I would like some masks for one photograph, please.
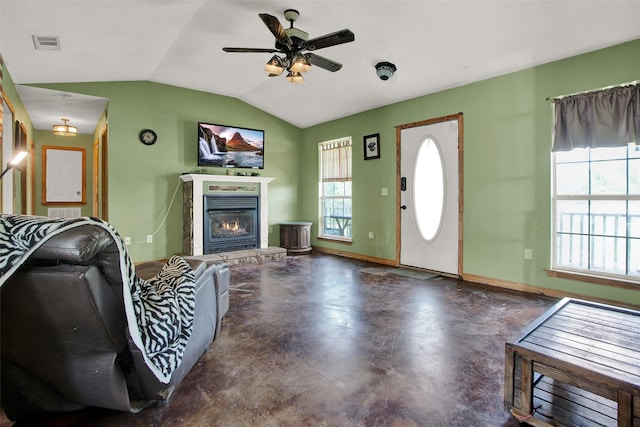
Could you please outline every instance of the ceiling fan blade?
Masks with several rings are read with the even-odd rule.
[[[347,29],[345,29],[329,34],[305,41],[302,45],[302,47],[308,50],[315,50],[350,42],[354,41],[355,37],[354,33]]]
[[[311,53],[307,53],[305,56],[311,64],[327,70],[332,72],[336,72],[342,68],[342,64],[336,62],[324,57]]]
[[[264,48],[249,48],[229,47],[225,47],[224,46],[223,51],[227,52],[246,53],[269,53],[280,52],[276,49]]]
[[[293,43],[291,39],[287,34],[285,30],[277,18],[271,15],[263,13],[260,13],[259,15],[261,19],[278,41],[290,47]]]

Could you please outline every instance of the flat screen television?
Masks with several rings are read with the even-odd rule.
[[[209,123],[198,122],[198,166],[210,166],[264,169],[264,140],[265,132],[261,130]]]

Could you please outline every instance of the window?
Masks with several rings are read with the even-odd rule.
[[[555,101],[555,116],[553,160],[553,269],[636,282],[640,282],[640,144],[640,85],[631,85],[563,98]]]
[[[442,226],[445,202],[445,188],[444,165],[441,148],[437,141],[431,137],[428,137],[421,142],[417,152],[414,168],[414,182],[412,186],[413,192],[412,196],[414,204],[416,224],[422,238],[427,242],[431,242],[435,240]]]
[[[555,196],[554,201],[556,238],[555,243],[555,268],[578,270],[594,274],[640,280],[640,147],[633,143],[625,147],[603,148],[577,148],[570,151],[555,153]]]
[[[352,235],[352,146],[351,137],[319,143],[320,173],[320,205],[319,237],[339,240],[351,241]]]

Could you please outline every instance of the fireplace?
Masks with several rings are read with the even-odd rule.
[[[258,247],[259,237],[259,196],[221,195],[205,195],[203,220],[204,234],[204,254],[208,254],[256,248]]]
[[[198,174],[181,174],[179,179],[183,182],[183,250],[185,254],[192,256],[199,256],[204,254],[204,241],[205,233],[204,228],[206,209],[204,209],[205,195],[251,196],[258,197],[259,202],[258,229],[258,244],[257,249],[268,249],[269,228],[268,215],[268,184],[272,182],[275,178],[258,176],[245,176]]]

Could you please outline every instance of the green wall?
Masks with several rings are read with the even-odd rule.
[[[277,178],[270,184],[269,221],[274,227],[269,239],[270,245],[279,245],[278,221],[306,220],[314,222],[312,235],[316,235],[318,215],[317,143],[351,135],[354,144],[353,169],[353,244],[347,245],[312,239],[313,246],[394,262],[396,249],[396,147],[395,126],[461,112],[464,116],[464,156],[463,273],[490,282],[548,288],[558,293],[569,293],[640,304],[640,292],[548,277],[545,271],[550,266],[551,246],[550,214],[551,107],[546,98],[637,80],[640,76],[640,39],[631,42],[437,93],[416,98],[301,130],[237,99],[148,82],[127,82],[52,84],[43,87],[109,98],[107,117],[109,128],[109,220],[123,236],[130,235],[134,242],[140,242],[162,224],[181,173],[196,170],[196,124],[198,120],[266,129],[266,166],[261,175]],[[179,194],[152,244],[135,243],[129,247],[135,261],[165,258],[182,250],[182,212]],[[381,159],[363,161],[361,137],[373,133],[381,134]],[[137,136],[141,128],[152,128],[159,134],[159,142],[149,148],[138,142]],[[533,249],[533,260],[523,260],[524,247]],[[209,173],[225,173],[221,168],[208,168]],[[389,196],[380,196],[381,187],[389,188]],[[366,238],[369,231],[376,233],[374,241]]]
[[[174,192],[180,184],[179,174],[203,169],[210,174],[226,174],[226,169],[213,167],[197,168],[197,121],[203,121],[265,129],[265,168],[260,171],[261,175],[276,178],[269,186],[269,223],[275,225],[269,236],[270,245],[279,245],[277,222],[295,220],[298,209],[297,177],[299,173],[298,148],[302,138],[301,130],[269,114],[233,98],[149,82],[106,82],[99,83],[48,84],[41,87],[109,98],[107,116],[109,133],[108,152],[108,173],[109,221],[122,236],[131,236],[130,254],[135,261],[162,259],[182,251],[182,206],[180,189],[169,209]],[[145,128],[155,129],[159,141],[151,147],[138,142],[138,132]],[[146,243],[146,235],[154,233],[159,227],[152,244]]]
[[[302,158],[308,172],[301,178],[301,220],[317,220],[317,143],[350,135],[354,140],[353,189],[353,244],[349,246],[313,239],[311,245],[391,260],[395,259],[396,242],[395,229],[396,198],[392,196],[396,185],[396,140],[394,126],[462,112],[464,116],[464,162],[463,273],[492,281],[551,288],[558,291],[640,304],[640,292],[548,277],[544,269],[550,268],[551,246],[551,227],[550,182],[552,114],[551,104],[545,98],[634,81],[640,78],[640,39],[609,48],[387,106],[305,129]],[[381,133],[381,159],[364,161],[362,157],[362,136],[377,132]],[[533,260],[523,260],[524,248],[533,248]],[[390,188],[390,197],[380,196],[380,187]],[[368,241],[367,232],[372,231],[381,238]]]

